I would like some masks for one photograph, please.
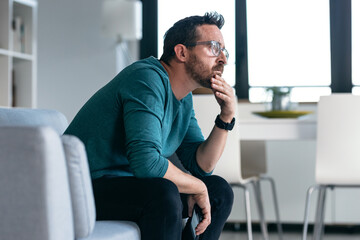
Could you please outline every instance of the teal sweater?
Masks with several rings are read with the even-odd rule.
[[[204,139],[196,120],[192,104],[192,93],[179,101],[175,97],[172,91],[167,73],[157,59],[151,57],[132,64],[119,73],[115,78],[93,95],[81,109],[70,124],[65,133],[79,137],[85,145],[88,157],[91,174],[93,179],[105,176],[111,177],[116,176],[135,176],[140,178],[163,177],[167,170],[168,166],[167,158],[175,152],[186,169],[196,176],[202,176],[211,174],[203,171],[196,163],[196,151],[199,145]]]

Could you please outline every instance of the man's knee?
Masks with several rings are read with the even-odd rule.
[[[221,177],[216,175],[213,175],[204,180],[205,184],[207,185],[210,199],[214,199],[217,205],[223,205],[225,208],[226,206],[231,209],[233,204],[234,198],[234,194],[232,189],[230,185],[226,180]]]
[[[218,178],[219,185],[222,190],[224,193],[224,194],[228,199],[232,199],[233,201],[234,195],[232,188],[228,182],[226,180],[219,176],[213,176],[217,178]]]

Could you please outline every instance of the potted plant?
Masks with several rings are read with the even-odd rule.
[[[266,90],[270,96],[271,98],[271,111],[286,111],[290,110],[291,106],[290,95],[292,87],[285,87],[273,86],[275,87],[270,87],[266,88]]]

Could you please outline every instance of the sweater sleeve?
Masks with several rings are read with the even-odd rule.
[[[200,127],[199,127],[196,119],[194,110],[192,108],[190,123],[183,141],[177,150],[176,153],[178,157],[182,163],[185,168],[192,173],[192,175],[199,177],[200,176],[207,176],[212,174],[212,172],[206,172],[200,168],[201,167],[197,164],[196,157],[196,153],[199,146],[204,140]]]
[[[166,99],[165,87],[159,75],[154,71],[146,71],[142,70],[134,74],[127,85],[127,89],[120,94],[123,107],[126,149],[126,152],[130,167],[134,175],[140,178],[163,177],[167,171],[168,165],[168,160],[162,156],[162,142],[161,133],[162,121],[164,113],[164,106]]]

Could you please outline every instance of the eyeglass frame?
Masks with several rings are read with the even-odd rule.
[[[214,56],[218,57],[219,56],[221,52],[223,52],[227,60],[229,59],[229,54],[226,48],[221,48],[220,43],[217,41],[212,40],[210,41],[203,41],[191,43],[184,45],[187,47],[194,47],[198,45],[210,45],[211,47],[212,52]],[[215,47],[217,44],[219,51],[217,55],[215,52]]]

